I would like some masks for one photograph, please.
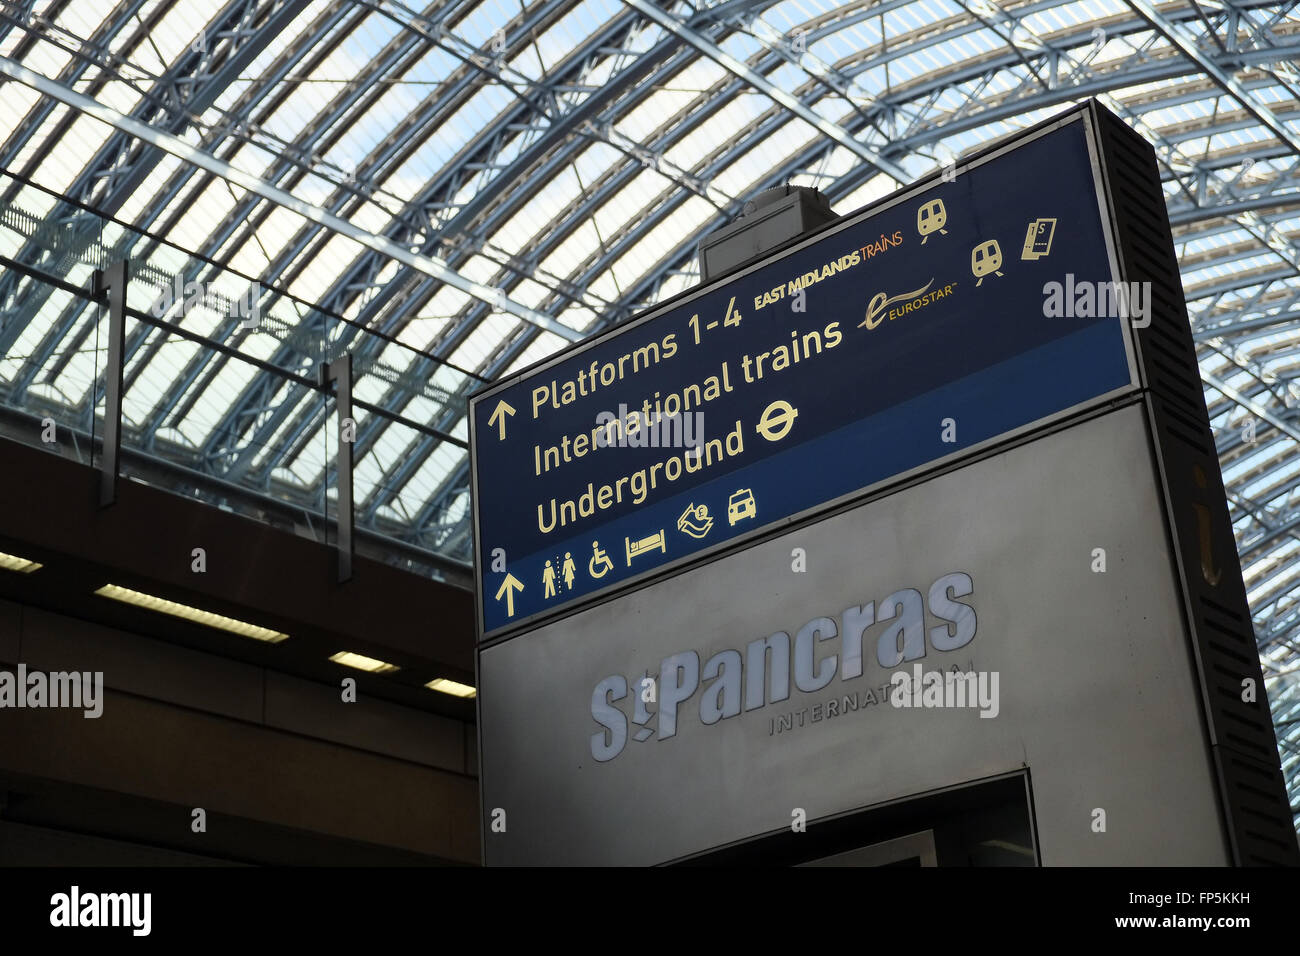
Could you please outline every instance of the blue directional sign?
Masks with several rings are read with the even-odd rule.
[[[687,295],[480,392],[470,400],[477,569],[483,636],[504,632],[851,497],[906,474],[1135,387],[1125,323],[1142,319],[1141,293],[1117,283],[1084,121],[1077,117],[1013,147],[901,192],[839,222],[800,246]]]

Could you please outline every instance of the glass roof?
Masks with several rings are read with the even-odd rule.
[[[453,0],[429,4],[309,0],[12,0],[0,6],[0,247],[9,260],[57,266],[68,283],[82,286],[106,249],[130,253],[134,308],[149,309],[177,275],[199,278],[218,293],[173,318],[182,332],[135,324],[125,412],[136,443],[215,480],[256,480],[282,497],[330,495],[329,418],[301,382],[319,361],[364,342],[355,389],[366,439],[356,447],[358,521],[455,562],[468,562],[465,393],[695,284],[697,240],[735,215],[750,194],[786,182],[817,187],[846,213],[969,149],[1094,95],[1156,145],[1188,301],[1293,800],[1300,804],[1300,379],[1300,56],[1300,13],[1295,3],[1199,0],[1152,6],[1141,0],[850,0],[663,2],[640,0]],[[94,407],[96,313],[62,289],[34,285],[10,271],[0,286],[0,389],[68,409]],[[267,321],[252,333],[230,320],[230,309],[252,286]],[[75,240],[85,217],[61,196],[96,210],[95,242]]]

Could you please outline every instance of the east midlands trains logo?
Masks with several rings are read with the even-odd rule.
[[[925,657],[927,645],[937,652],[955,651],[969,644],[977,633],[975,608],[956,599],[973,595],[973,579],[963,571],[943,574],[929,587],[927,596],[912,588],[897,590],[880,601],[847,608],[837,618],[817,617],[807,622],[793,637],[783,630],[750,642],[742,649],[724,649],[702,663],[696,650],[682,651],[662,659],[657,679],[647,672],[629,679],[616,673],[596,683],[591,698],[591,716],[602,729],[590,736],[591,754],[598,763],[613,760],[625,749],[630,729],[636,741],[674,737],[685,705],[698,693],[697,713],[700,724],[709,726],[790,698],[792,685],[803,694],[824,691],[838,676],[844,691],[856,693],[864,672],[863,635],[872,625],[889,623],[875,641],[875,658],[880,667],[891,669]],[[939,623],[927,629],[925,607]],[[631,701],[631,716],[627,712],[619,701]]]

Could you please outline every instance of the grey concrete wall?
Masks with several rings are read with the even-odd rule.
[[[10,602],[0,602],[0,669],[12,672],[18,663],[38,671],[102,671],[105,688],[102,717],[88,720],[77,710],[0,709],[0,774],[121,794],[180,807],[174,827],[187,832],[190,807],[247,820],[467,862],[478,861],[477,788],[467,742],[473,728],[460,721],[360,695],[356,703],[343,703],[339,688]],[[94,819],[85,821],[85,829],[95,831]]]

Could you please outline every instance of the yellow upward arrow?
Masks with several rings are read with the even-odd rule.
[[[513,617],[514,612],[513,599],[516,587],[521,592],[524,588],[523,583],[512,574],[508,572],[500,587],[495,595],[495,599],[500,601],[504,595],[506,600],[508,617]]]
[[[489,426],[496,424],[499,428],[499,440],[504,440],[506,436],[506,416],[513,416],[516,410],[503,399],[498,404],[488,421]]]

